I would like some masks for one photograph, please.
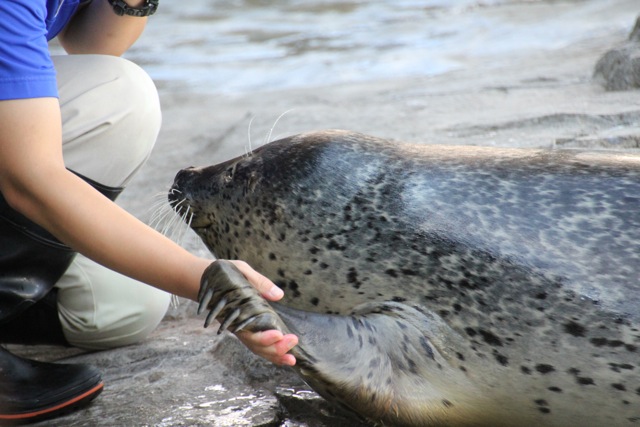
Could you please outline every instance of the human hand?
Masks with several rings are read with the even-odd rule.
[[[298,337],[292,334],[286,334],[286,335],[276,329],[253,333],[245,331],[241,331],[236,334],[241,341],[254,353],[276,364],[292,366],[297,362],[293,355],[287,353],[298,344]],[[271,301],[278,301],[283,297],[284,292],[266,277],[256,271],[245,262],[237,260],[230,260],[257,290],[262,296]]]
[[[276,364],[292,365],[296,363],[295,356],[286,353],[299,343],[296,335],[283,333],[287,328],[273,309],[265,300],[278,301],[283,295],[283,291],[264,276],[257,272],[246,263],[242,261],[217,260],[209,266],[203,275],[198,298],[200,303],[198,314],[206,307],[209,313],[205,322],[206,328],[215,317],[221,324],[218,333],[227,329],[236,334],[245,345],[254,353]]]

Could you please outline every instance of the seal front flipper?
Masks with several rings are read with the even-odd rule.
[[[350,409],[370,421],[384,425],[425,426],[425,413],[431,421],[428,425],[493,425],[493,417],[482,400],[481,394],[461,368],[458,350],[463,340],[438,316],[401,303],[386,302],[382,303],[370,303],[359,306],[348,316],[317,314],[288,308],[277,304],[273,305],[288,329],[299,337],[300,343],[292,352],[298,361],[295,368],[307,383],[325,399]]]
[[[252,332],[274,329],[299,335],[299,344],[291,350],[298,363],[292,368],[317,392],[329,401],[372,422],[398,426],[425,426],[425,413],[430,421],[428,425],[499,425],[479,391],[460,367],[458,350],[464,348],[464,340],[448,327],[440,317],[417,308],[396,302],[370,303],[358,306],[348,316],[313,313],[267,302],[230,261],[217,260],[204,273],[199,294],[199,314],[205,307],[210,310],[205,327],[215,318],[221,322],[220,332],[225,329],[235,332],[243,329]]]
[[[199,303],[198,315],[206,308],[209,310],[204,326],[207,327],[216,318],[220,323],[218,334],[227,329],[234,333],[243,330],[254,332],[276,329],[286,333],[286,327],[268,303],[247,280],[232,262],[225,260],[216,260],[203,272],[198,298]]]

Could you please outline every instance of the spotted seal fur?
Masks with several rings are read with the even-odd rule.
[[[215,166],[185,169],[177,174],[170,197],[179,210],[188,209],[193,216],[191,225],[216,257],[244,259],[287,291],[282,306],[268,304],[228,265],[217,263],[206,275],[201,290],[201,303],[232,330],[278,327],[300,335],[300,344],[295,350],[299,372],[323,397],[352,410],[372,422],[387,425],[621,426],[640,425],[640,156],[626,153],[409,145],[344,131],[324,131],[298,135],[270,143],[245,156]]]

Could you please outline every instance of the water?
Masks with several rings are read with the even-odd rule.
[[[152,17],[143,36],[126,56],[145,67],[161,89],[170,89],[231,94],[415,76],[426,76],[470,66],[476,61],[482,60],[500,65],[500,61],[514,60],[532,50],[561,49],[567,45],[610,34],[613,30],[625,35],[632,26],[638,7],[629,0],[554,1],[524,0],[346,0],[192,0],[161,2],[159,13]],[[515,7],[524,5],[531,11],[526,14],[514,14]]]

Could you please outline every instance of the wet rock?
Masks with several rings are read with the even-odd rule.
[[[193,401],[178,407],[165,414],[164,418],[155,425],[164,427],[190,425],[206,425],[219,427],[254,426],[268,426],[279,425],[280,419],[276,411],[277,401],[273,395],[265,391],[231,390],[222,385],[218,384],[206,387],[203,394],[195,397]]]
[[[640,136],[636,134],[624,134],[626,135],[598,136],[562,138],[557,138],[555,142],[555,146],[566,148],[614,149],[615,150],[620,149],[624,150],[640,148]]]
[[[630,89],[640,88],[640,18],[639,16],[627,42],[618,48],[609,51],[603,55],[597,63],[594,70],[594,77],[602,83],[606,90],[613,91],[632,90]]]
[[[280,416],[283,421],[281,425],[285,427],[365,427],[371,426],[363,422],[354,415],[341,410],[331,405],[316,393],[305,388],[293,387],[276,387],[275,394],[281,406],[280,411]]]

